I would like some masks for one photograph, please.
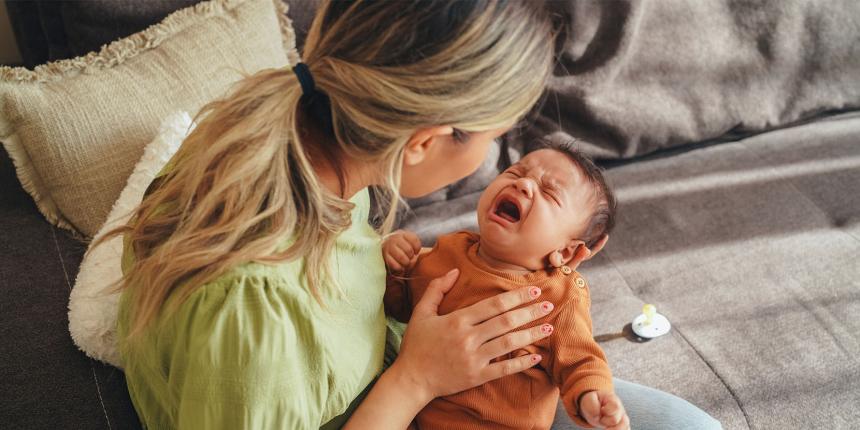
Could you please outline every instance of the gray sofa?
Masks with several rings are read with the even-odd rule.
[[[528,126],[507,135],[475,175],[427,197],[410,202],[413,209],[401,213],[401,226],[417,231],[429,245],[436,234],[474,226],[474,205],[481,190],[496,172],[530,148],[536,137],[579,138],[582,149],[598,159],[619,197],[619,221],[606,249],[580,269],[592,285],[594,330],[616,376],[677,394],[717,417],[726,429],[860,428],[860,208],[860,110],[860,56],[853,45],[860,46],[860,11],[855,3],[830,1],[805,8],[800,2],[761,2],[756,7],[729,1],[667,2],[550,2],[568,25],[559,46],[559,69],[543,103],[529,119]],[[85,247],[45,221],[19,183],[7,154],[0,150],[0,426],[4,428],[140,428],[120,370],[89,358],[76,348],[68,333],[67,303]],[[101,1],[84,3],[8,2],[26,66],[83,53],[109,40],[137,30],[189,2],[152,2],[137,9]],[[646,303],[651,303],[674,324],[670,335],[640,343],[626,327]],[[314,2],[291,2],[300,37]],[[101,21],[124,24],[108,26],[112,34],[88,38],[83,29]]]
[[[619,196],[619,221],[604,251],[579,269],[592,285],[594,334],[607,354],[615,376],[679,395],[718,418],[726,429],[860,428],[860,252],[860,111],[825,116],[737,140],[689,147],[608,168],[606,175]],[[428,244],[440,232],[475,226],[473,209],[480,193],[476,191],[414,209],[403,225],[418,232]],[[643,343],[630,334],[629,323],[650,302],[674,325],[669,335]],[[496,169],[487,163],[488,172]]]

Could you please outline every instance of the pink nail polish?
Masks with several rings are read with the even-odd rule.
[[[554,306],[551,302],[544,302],[541,306],[541,307],[543,311],[548,313],[553,310]]]
[[[536,355],[532,355],[531,360],[534,363],[536,363],[541,360],[542,357],[540,355],[534,354]]]
[[[546,334],[548,334],[552,333],[553,329],[553,326],[549,324],[545,324],[541,327],[541,331]]]
[[[541,292],[540,288],[536,287],[532,287],[529,291],[529,294],[534,298],[538,297],[541,293]]]

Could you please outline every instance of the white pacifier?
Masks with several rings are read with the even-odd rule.
[[[643,305],[643,313],[637,316],[632,323],[632,329],[635,334],[640,337],[649,339],[663,335],[669,332],[671,326],[666,317],[656,312],[655,306],[650,304]]]

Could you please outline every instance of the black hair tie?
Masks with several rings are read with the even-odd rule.
[[[305,63],[299,62],[293,69],[302,88],[303,95],[307,96],[311,96],[315,91],[315,83],[308,67]]]
[[[314,80],[308,67],[305,63],[299,62],[292,68],[302,88],[303,94],[300,99],[300,103],[306,110],[317,122],[329,136],[334,136],[330,101],[327,95],[316,89]]]

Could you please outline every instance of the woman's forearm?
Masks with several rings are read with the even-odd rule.
[[[418,412],[432,400],[432,396],[422,390],[417,382],[408,378],[396,361],[379,378],[370,391],[342,429],[347,430],[364,430],[368,429],[391,430],[405,430]]]

